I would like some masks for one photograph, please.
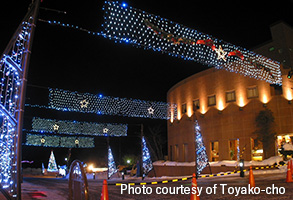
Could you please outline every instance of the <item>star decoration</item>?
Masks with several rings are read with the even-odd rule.
[[[45,144],[43,143],[45,143],[45,139],[43,137],[41,140],[41,143]]]
[[[108,133],[109,129],[108,128],[104,128],[103,131],[103,133]]]
[[[154,114],[154,109],[151,107],[148,108],[148,113],[150,114]]]
[[[227,53],[228,52],[226,52],[223,50],[221,45],[220,44],[218,50],[216,47],[215,50],[218,56],[217,58],[218,60],[223,59],[226,63],[226,58],[225,57]]]
[[[54,131],[58,131],[59,127],[56,123],[54,126],[53,124],[53,127]]]
[[[89,103],[85,98],[84,100],[80,101],[81,106],[80,104],[81,108],[87,108],[87,107]]]

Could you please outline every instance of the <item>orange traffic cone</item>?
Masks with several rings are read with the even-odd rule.
[[[193,173],[192,183],[191,188],[191,195],[190,200],[200,200],[200,197],[198,195],[198,191],[196,177],[195,173]]]
[[[108,191],[107,180],[105,179],[104,178],[102,191],[101,195],[101,199],[99,200],[109,200],[108,193]]]
[[[249,176],[249,180],[250,188],[254,188],[255,186],[255,182],[253,173],[252,166],[250,166]]]
[[[291,163],[291,175],[293,171],[293,160],[291,159],[290,161],[291,161],[290,165]]]
[[[287,172],[286,181],[287,183],[292,182],[293,182],[291,168],[291,163],[292,162],[288,161]]]

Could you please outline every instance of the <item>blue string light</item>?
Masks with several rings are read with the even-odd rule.
[[[1,189],[5,189],[13,198],[17,198],[16,184],[18,167],[17,159],[18,159],[16,150],[20,145],[17,144],[17,135],[22,133],[17,133],[18,120],[20,115],[21,109],[20,101],[19,97],[22,96],[21,91],[21,87],[23,87],[24,68],[23,64],[27,58],[28,46],[31,37],[32,27],[32,23],[31,13],[28,13],[25,20],[20,24],[11,41],[6,48],[0,58],[0,92],[1,90],[0,99],[0,176],[0,181]]]
[[[146,141],[144,135],[142,138],[142,160],[143,166],[142,164],[143,172],[143,176],[145,177],[153,168],[152,160],[151,159],[150,152],[147,146]]]

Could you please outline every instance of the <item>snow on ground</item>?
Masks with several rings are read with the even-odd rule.
[[[280,161],[283,161],[283,157],[279,156],[275,156],[271,157],[262,161],[251,161],[247,164],[250,165],[248,164],[253,165],[260,165],[258,166],[267,165],[274,165],[275,163],[279,164]]]
[[[279,156],[275,156],[271,157],[262,161],[245,161],[244,165],[247,166],[261,166],[272,165],[281,161],[283,161],[283,158]],[[195,166],[195,162],[183,162],[165,161],[157,161],[152,164],[155,166]],[[237,161],[231,160],[222,160],[224,161],[209,162],[210,166],[215,166],[213,167],[225,165],[226,166],[237,166],[239,163]]]
[[[293,151],[293,145],[288,143],[287,143],[283,145],[284,150],[287,151]]]

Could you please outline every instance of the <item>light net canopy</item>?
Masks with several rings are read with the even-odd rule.
[[[169,20],[126,5],[110,1],[105,1],[104,9],[105,13],[102,35],[116,41],[130,43],[135,46],[162,52],[167,54],[187,60],[191,60],[213,67],[237,73],[257,79],[264,80],[272,84],[282,84],[280,65],[278,62],[264,56],[255,53],[242,47],[234,45],[212,36]]]

